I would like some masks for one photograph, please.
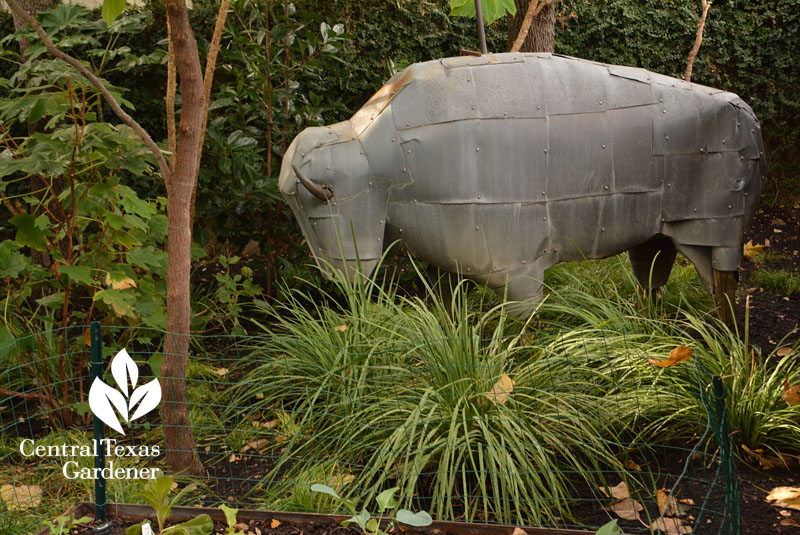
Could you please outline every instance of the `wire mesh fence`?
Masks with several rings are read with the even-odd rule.
[[[202,485],[190,498],[203,505],[233,504],[239,508],[290,511],[342,512],[328,495],[311,491],[312,484],[324,484],[367,508],[379,491],[396,486],[402,507],[427,511],[437,520],[593,529],[616,517],[626,533],[663,533],[741,534],[735,460],[726,418],[723,382],[692,360],[668,366],[660,349],[644,352],[621,333],[596,331],[589,333],[530,333],[509,339],[426,339],[393,346],[355,344],[345,347],[306,340],[240,336],[192,336],[186,383],[191,428],[203,474],[183,476]],[[86,325],[23,337],[0,351],[0,425],[2,436],[3,507],[20,512],[13,516],[19,533],[30,532],[77,502],[142,503],[137,493],[157,467],[169,475],[180,475],[180,467],[169,467],[161,412],[175,409],[163,392],[158,410],[136,411],[153,404],[150,385],[162,373],[164,333],[148,329],[96,326],[95,339]],[[108,388],[92,390],[95,376]],[[92,375],[92,345],[99,365]],[[132,365],[118,355],[124,347]],[[93,397],[106,399],[106,410]]]

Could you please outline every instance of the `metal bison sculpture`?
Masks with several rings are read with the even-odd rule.
[[[665,285],[678,250],[693,263],[709,291],[719,293],[719,274],[736,272],[742,257],[743,233],[753,216],[767,172],[759,123],[749,106],[734,94],[634,68],[602,64],[553,54],[510,53],[445,59],[414,64],[392,78],[351,119],[326,127],[307,128],[294,139],[284,157],[278,186],[291,207],[315,257],[352,274],[358,257],[363,274],[372,272],[387,245],[399,240],[413,255],[437,267],[481,282],[516,301],[537,302],[544,271],[558,262],[607,257],[628,250],[634,275],[645,289]]]

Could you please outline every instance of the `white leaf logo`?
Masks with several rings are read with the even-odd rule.
[[[119,413],[124,421],[129,422],[145,415],[157,407],[161,399],[161,388],[157,379],[136,388],[138,377],[138,368],[125,349],[121,349],[114,357],[111,364],[111,371],[114,378],[121,391],[113,388],[102,381],[99,377],[94,380],[89,393],[89,404],[92,411],[100,420],[119,433],[125,434],[117,414]],[[129,384],[131,393],[129,397]]]

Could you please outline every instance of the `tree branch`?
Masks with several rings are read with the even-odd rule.
[[[230,4],[230,0],[222,0],[216,20],[215,26],[206,61],[206,65],[204,77],[204,95],[205,99],[203,111],[203,117],[200,138],[202,144],[206,133],[209,105],[217,57],[220,48],[221,36],[225,23]],[[192,221],[194,220],[196,196],[202,148],[197,154],[197,175],[193,187],[191,205],[190,209]]]
[[[168,48],[167,82],[166,103],[166,120],[167,126],[168,148],[170,153],[169,166],[171,171],[174,171],[175,165],[175,157],[177,142],[175,124],[175,100],[177,88],[177,81],[175,63],[175,56],[171,33],[171,27],[168,17],[167,20]]]
[[[519,52],[527,36],[533,21],[536,17],[550,0],[543,0],[539,1],[531,1],[529,5],[522,23],[519,33],[512,46],[510,52]]]
[[[12,12],[32,27],[43,42],[48,53],[72,66],[77,70],[94,85],[120,120],[134,131],[151,151],[156,159],[160,170],[165,180],[169,180],[170,172],[166,160],[156,144],[142,126],[137,123],[133,118],[124,111],[99,78],[86,68],[80,61],[56,48],[54,44],[37,20],[23,10],[16,0],[5,0]]]
[[[684,79],[687,82],[691,80],[694,61],[703,40],[703,33],[708,11],[712,5],[706,1],[708,0],[701,0],[702,4],[702,13],[699,21],[694,45],[688,55],[687,66]]]

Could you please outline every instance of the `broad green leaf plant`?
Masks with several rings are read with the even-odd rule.
[[[316,484],[311,486],[312,491],[326,494],[332,497],[346,508],[353,516],[341,523],[346,527],[353,523],[357,524],[365,535],[386,535],[396,522],[416,527],[424,527],[432,524],[432,519],[428,513],[424,511],[414,513],[406,509],[397,509],[398,502],[395,496],[399,488],[395,487],[385,490],[376,496],[376,500],[378,508],[378,516],[374,518],[367,509],[362,509],[361,512],[357,512],[356,504],[352,501],[341,497],[334,489],[326,485]],[[380,528],[383,520],[390,520],[386,531]]]
[[[0,201],[7,213],[6,235],[13,238],[0,242],[0,281],[4,282],[0,310],[0,340],[12,340],[19,336],[102,319],[107,324],[142,325],[158,329],[166,328],[166,287],[167,253],[163,250],[167,234],[166,198],[145,199],[131,187],[155,172],[152,155],[131,128],[106,121],[99,93],[72,66],[49,57],[37,36],[30,30],[21,30],[0,40],[0,59],[17,62],[20,69],[8,79],[0,78],[0,86],[8,89],[7,96],[0,101]],[[115,47],[121,34],[134,34],[144,24],[141,14],[118,18],[110,28],[100,21],[91,21],[87,9],[77,4],[65,4],[41,13],[41,24],[58,48],[65,50],[80,49],[97,77],[117,69],[132,56],[126,47]],[[73,406],[71,390],[56,391],[52,384],[68,384],[71,378],[85,374],[85,361],[69,358],[67,329],[55,336],[35,335],[32,343],[5,356],[33,362],[12,388],[21,391],[29,384],[41,385],[42,397],[58,407]],[[21,62],[12,40],[24,36],[31,44],[26,53],[32,61]],[[124,98],[124,89],[108,86],[123,107],[133,108]],[[66,426],[75,423],[81,416],[61,410]],[[57,355],[52,360],[28,355]],[[73,342],[84,348],[81,339]]]
[[[481,6],[485,24],[491,24],[496,20],[506,15],[506,13],[513,15],[516,13],[516,6],[514,0],[481,0]],[[464,16],[473,17],[476,15],[475,0],[450,0],[451,15],[456,16]]]

